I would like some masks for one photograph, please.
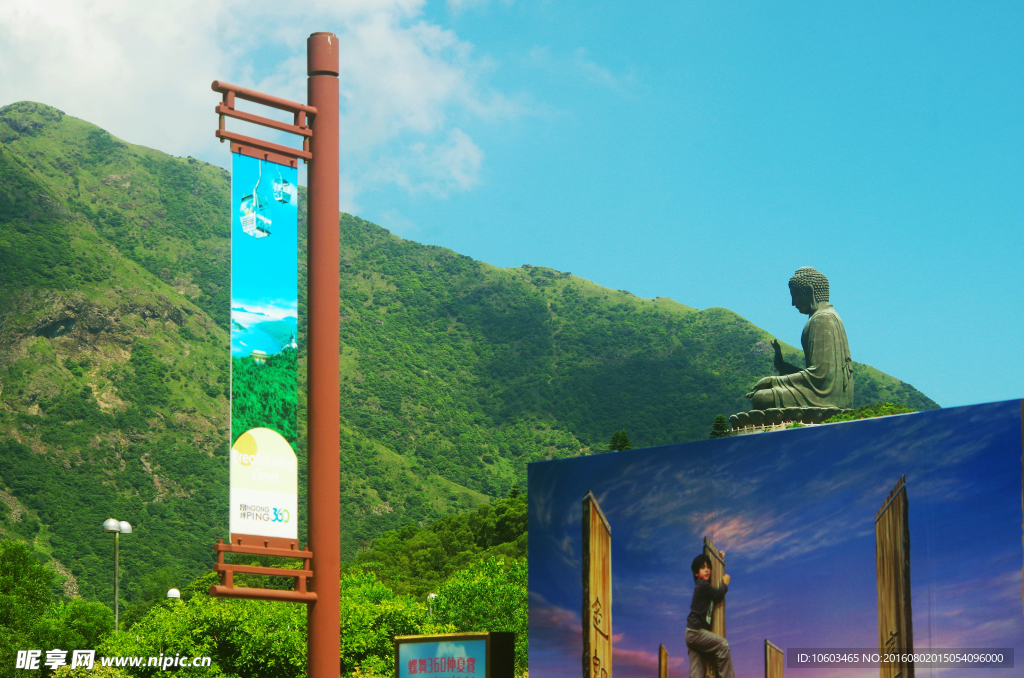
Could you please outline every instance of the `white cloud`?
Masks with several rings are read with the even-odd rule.
[[[458,14],[470,8],[485,5],[488,0],[447,0],[447,8],[453,13]]]
[[[213,27],[205,21],[210,3],[189,0],[167,5],[102,0],[90,2],[54,2],[12,3],[0,16],[0,104],[28,99],[53,105],[72,115],[95,123],[121,138],[178,154],[196,153],[198,149],[211,150],[214,144],[212,110],[216,97],[208,85],[226,69],[227,56],[212,39]]]
[[[484,154],[465,133],[456,128],[450,131],[445,142],[428,143],[420,141],[413,142],[403,152],[395,150],[393,155],[376,160],[364,176],[364,184],[395,184],[413,193],[427,193],[442,198],[454,191],[468,190],[478,183],[478,174]]]
[[[572,54],[572,64],[589,82],[606,87],[617,92],[624,92],[634,81],[632,74],[617,75],[607,68],[600,65],[588,58],[589,54],[585,48],[578,48]]]
[[[386,228],[391,232],[401,237],[407,237],[419,230],[417,226],[414,222],[403,215],[396,209],[388,209],[381,213],[380,220],[380,225]]]
[[[521,114],[524,106],[481,84],[495,64],[473,55],[473,47],[451,31],[421,18],[424,0],[313,0],[300,13],[271,2],[244,3],[239,0],[186,0],[134,3],[127,0],[43,1],[13,4],[0,15],[0,105],[26,99],[43,102],[94,123],[125,140],[179,155],[191,155],[227,166],[229,153],[214,139],[216,94],[210,90],[210,81],[219,79],[297,100],[305,100],[305,45],[308,34],[319,29],[337,33],[340,43],[342,186],[343,208],[353,209],[360,193],[383,182],[439,196],[477,186],[484,153],[465,130],[468,122],[501,120]]]
[[[553,52],[550,46],[533,46],[527,54],[527,64],[568,80],[584,81],[610,90],[618,94],[625,94],[636,85],[636,79],[632,72],[617,73],[605,66],[599,64],[591,59],[588,50],[581,47],[574,50],[570,54]]]
[[[450,12],[457,15],[474,8],[481,8],[485,7],[489,4],[489,0],[447,0],[447,6]],[[502,0],[502,4],[509,6],[514,4],[514,0]]]

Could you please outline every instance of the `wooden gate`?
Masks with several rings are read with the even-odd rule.
[[[583,498],[582,515],[582,584],[583,588],[582,613],[583,652],[582,657],[583,678],[612,678],[612,614],[611,532],[610,527],[593,494],[589,493]]]
[[[876,545],[876,574],[878,601],[879,649],[881,654],[894,652],[913,653],[910,565],[910,542],[907,494],[904,475],[900,479],[876,514],[875,523]],[[914,662],[882,662],[880,666],[880,678],[914,678]]]
[[[765,654],[765,678],[783,678],[784,668],[784,653],[780,648],[766,639],[764,648]]]

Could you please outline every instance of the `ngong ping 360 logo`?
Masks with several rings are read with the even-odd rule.
[[[244,520],[251,520],[275,523],[290,523],[290,513],[287,509],[251,504],[239,504],[239,509],[238,516]]]

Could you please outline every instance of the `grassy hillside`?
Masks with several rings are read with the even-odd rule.
[[[122,594],[128,602],[140,602],[174,580],[185,582],[209,566],[214,540],[225,535],[227,521],[229,176],[223,170],[189,158],[177,158],[118,140],[99,128],[44,105],[24,102],[0,108],[0,532],[31,542],[37,558],[63,573],[66,590],[110,601],[111,538],[99,529],[108,516],[134,523],[137,532],[122,540]],[[549,268],[499,269],[439,247],[419,245],[352,216],[341,214],[342,268],[342,513],[344,557],[351,558],[384,531],[472,508],[524,482],[526,462],[602,450],[613,431],[626,428],[636,447],[705,437],[714,415],[747,408],[743,394],[758,377],[770,373],[770,336],[725,308],[699,311],[665,298],[641,299]],[[862,364],[856,366],[858,404],[896,399],[919,409],[936,406],[912,387]],[[304,395],[284,404],[275,416],[298,412],[297,448],[304,473]],[[300,327],[298,359],[300,383],[305,375],[304,336]],[[300,210],[300,247],[305,247],[304,202]],[[244,404],[247,417],[260,405],[257,399]],[[261,374],[241,374],[259,385]]]

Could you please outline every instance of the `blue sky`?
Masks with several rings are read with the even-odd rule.
[[[656,674],[659,642],[669,651],[671,676],[688,674],[683,630],[694,586],[689,567],[707,535],[726,555],[726,571],[734,576],[726,597],[727,633],[739,678],[763,677],[763,643],[766,638],[783,648],[878,648],[874,517],[900,476],[906,475],[910,531],[914,649],[1015,647],[1018,658],[1024,650],[1024,611],[1022,607],[1021,484],[1021,401],[996,403],[781,432],[531,464],[529,472],[530,596],[530,668],[546,678],[576,678],[581,651],[581,500],[588,491],[595,494],[612,530],[614,674],[620,678],[645,678]],[[806,678],[869,678],[877,669],[803,669],[798,673]],[[948,678],[998,676],[1006,670],[957,669],[934,673]]]
[[[0,104],[26,99],[47,102],[130,141],[229,167],[229,151],[214,140],[212,79],[231,81],[295,99],[304,99],[305,36],[316,30],[336,31],[342,44],[342,207],[412,240],[441,245],[499,266],[546,265],[643,297],[666,296],[696,308],[727,307],[795,346],[804,320],[790,305],[785,283],[798,266],[813,265],[831,278],[833,302],[846,323],[853,357],[901,378],[947,406],[1021,397],[1024,374],[1024,268],[1019,263],[1024,247],[1024,7],[1020,3],[554,2],[547,0],[364,0],[304,2],[302,11],[240,0],[133,3],[122,0],[20,4],[0,18]]]

